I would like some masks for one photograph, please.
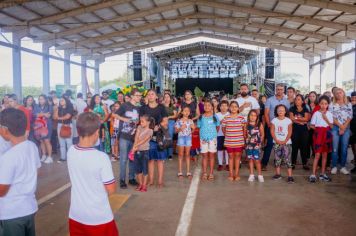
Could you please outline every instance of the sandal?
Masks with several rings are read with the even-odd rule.
[[[134,190],[139,191],[140,191],[142,187],[142,185],[137,185],[136,189]]]
[[[192,177],[192,175],[189,171],[186,175],[188,178],[191,177]]]
[[[142,185],[141,189],[138,191],[143,192],[147,192],[147,186],[143,185]]]
[[[212,174],[210,174],[208,180],[212,181],[213,180],[215,179],[214,175]]]
[[[234,181],[240,181],[241,177],[240,179],[240,176],[236,176],[234,179]]]
[[[178,178],[183,177],[183,172],[182,174],[181,172],[177,174],[177,177],[180,177]]]
[[[234,177],[230,176],[228,178],[229,181],[234,181]]]
[[[203,173],[202,178],[202,180],[207,180],[208,179],[208,175],[205,173]]]

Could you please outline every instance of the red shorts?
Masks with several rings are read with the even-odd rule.
[[[101,235],[110,236],[118,236],[119,234],[117,227],[114,220],[110,222],[104,224],[96,225],[86,225],[78,222],[71,219],[69,219],[69,228],[70,236],[97,236]]]
[[[236,153],[238,152],[242,153],[244,149],[244,147],[226,147],[226,150],[228,154],[232,153]]]

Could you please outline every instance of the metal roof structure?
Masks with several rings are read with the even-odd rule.
[[[13,32],[15,36],[32,38],[37,42],[41,42],[48,46],[54,46],[58,49],[66,50],[67,53],[80,55],[90,59],[102,59],[119,54],[152,47],[200,36],[228,40],[241,43],[273,48],[302,54],[307,58],[320,55],[329,50],[333,50],[341,43],[346,43],[356,39],[356,1],[351,0],[215,0],[97,0],[1,0],[0,5],[0,29],[5,32]]]
[[[201,41],[203,42],[199,42],[185,45],[155,52],[150,54],[149,55],[161,61],[169,61],[182,58],[187,58],[198,55],[211,55],[218,56],[224,58],[228,58],[245,61],[250,59],[258,54],[258,51],[236,47],[207,42]]]

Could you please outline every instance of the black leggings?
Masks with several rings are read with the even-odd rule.
[[[293,128],[292,139],[292,164],[295,165],[297,160],[298,154],[299,149],[300,151],[301,157],[303,165],[306,165],[309,157],[308,146],[309,134],[307,129],[302,129],[298,128],[298,129]]]

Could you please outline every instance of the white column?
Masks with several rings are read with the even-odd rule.
[[[100,63],[101,63],[99,60],[95,60],[95,64],[94,85],[94,89],[96,94],[99,94],[100,86],[100,73],[99,75]]]
[[[48,94],[50,90],[50,72],[49,55],[49,46],[45,44],[42,44],[42,54],[43,52],[42,61],[42,65],[43,83],[43,92],[44,94]]]
[[[342,53],[342,45],[340,44],[338,44],[335,50],[335,82],[335,86],[338,87],[342,87],[342,82],[343,68],[340,66],[342,57],[337,57],[338,54]]]
[[[325,72],[324,74],[325,68],[325,63],[320,63],[320,91],[318,92],[323,93],[326,89],[326,80],[324,79],[322,82],[322,78],[325,78],[324,76]],[[322,60],[326,58],[326,55],[324,51],[320,56],[320,60]]]
[[[86,96],[88,89],[87,79],[87,75],[86,68],[87,70],[86,63],[86,58],[82,56],[81,59],[81,83],[83,96],[86,98]]]
[[[21,48],[20,50],[21,44],[21,37],[19,37],[14,34],[13,35],[13,42],[14,46],[12,49],[12,54],[13,74],[13,89],[14,93],[18,96],[18,100],[21,101],[22,99],[22,80],[21,61]]]
[[[70,57],[71,53],[68,51],[64,51],[64,60],[65,58],[64,65],[64,84],[67,88],[68,87],[71,85],[70,66]]]

